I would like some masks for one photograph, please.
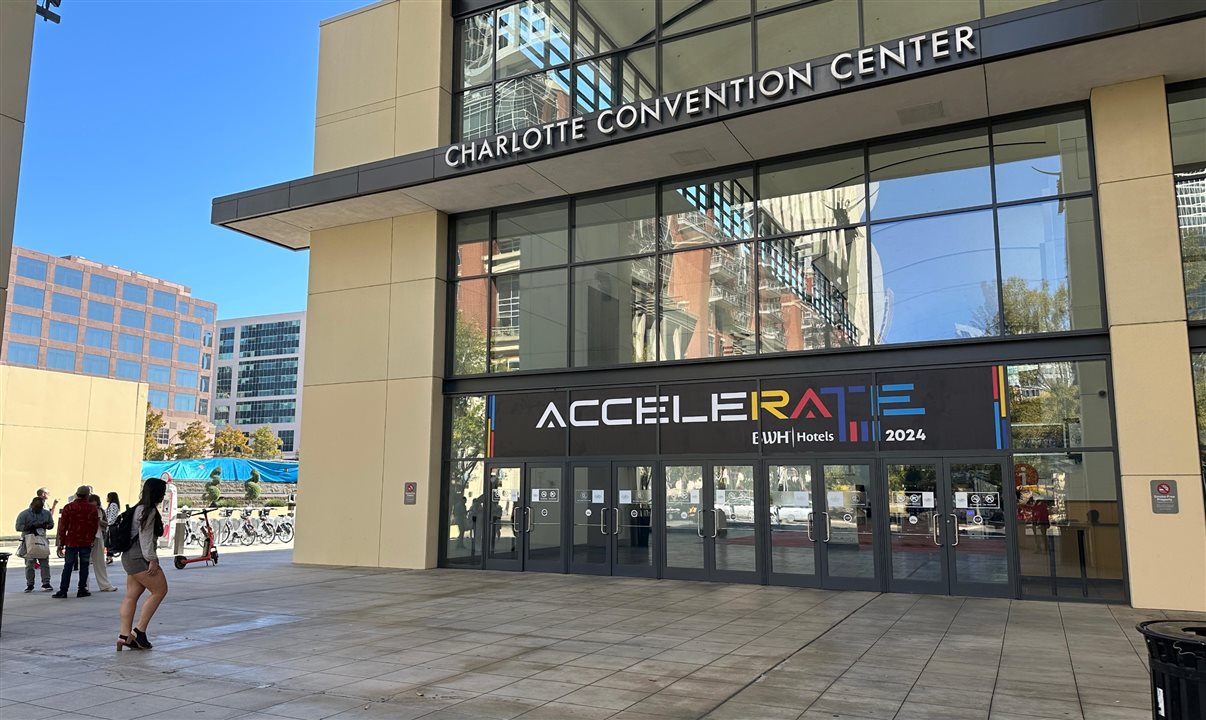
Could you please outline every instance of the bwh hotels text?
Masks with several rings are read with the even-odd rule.
[[[796,96],[813,92],[813,67],[811,62],[802,62],[782,70],[774,69],[712,85],[679,92],[652,100],[626,104],[601,111],[589,126],[585,117],[580,116],[519,130],[478,141],[449,146],[444,153],[445,165],[456,168],[587,141],[592,130],[605,138],[679,118],[715,114],[718,110],[757,104],[759,100],[773,100],[782,96]],[[974,28],[960,25],[952,30],[941,30],[900,40],[894,45],[879,45],[837,54],[827,66],[829,74],[840,83],[888,72],[893,68],[922,67],[927,60],[940,60],[975,52]]]

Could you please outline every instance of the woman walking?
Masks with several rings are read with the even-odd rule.
[[[105,509],[105,519],[108,526],[116,527],[117,519],[120,513],[120,503],[118,494],[115,492],[109,492],[106,499],[107,505]],[[108,535],[106,533],[106,540],[105,544],[106,550],[106,562],[111,563],[113,558],[113,554],[109,549]]]
[[[147,478],[143,483],[140,500],[133,510],[130,547],[121,557],[123,567],[127,574],[126,594],[122,602],[120,612],[120,632],[117,642],[117,650],[127,647],[134,649],[150,649],[152,646],[147,637],[146,631],[154,614],[168,592],[166,577],[160,567],[156,552],[157,539],[163,533],[163,523],[158,509],[166,493],[166,483],[158,478]],[[149,591],[150,597],[144,602],[138,624],[134,626],[134,617],[139,599],[144,591]]]
[[[108,524],[105,511],[101,508],[101,498],[94,493],[88,500],[95,505],[98,516],[98,530],[91,550],[90,563],[99,588],[101,592],[113,592],[117,590],[109,581],[105,559],[105,541]]]

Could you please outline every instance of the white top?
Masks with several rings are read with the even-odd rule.
[[[147,532],[142,532],[143,528],[142,521],[145,507],[140,505],[135,507],[133,518],[133,530],[140,547],[143,558],[149,562],[151,560],[157,560],[156,545],[157,539],[153,527]]]

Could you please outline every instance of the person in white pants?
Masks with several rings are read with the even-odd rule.
[[[90,561],[91,566],[101,592],[113,592],[117,589],[110,583],[107,572],[105,542],[105,534],[108,523],[101,499],[98,495],[92,494],[89,499],[96,507],[99,518],[97,534],[92,546]]]

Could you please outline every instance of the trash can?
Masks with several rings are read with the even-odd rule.
[[[1151,684],[1152,718],[1158,720],[1200,720],[1206,716],[1206,624],[1199,621],[1147,621],[1137,625],[1137,629],[1144,636],[1149,653]]]
[[[2,626],[3,610],[5,588],[6,582],[8,561],[11,555],[10,553],[0,552],[0,626]]]

